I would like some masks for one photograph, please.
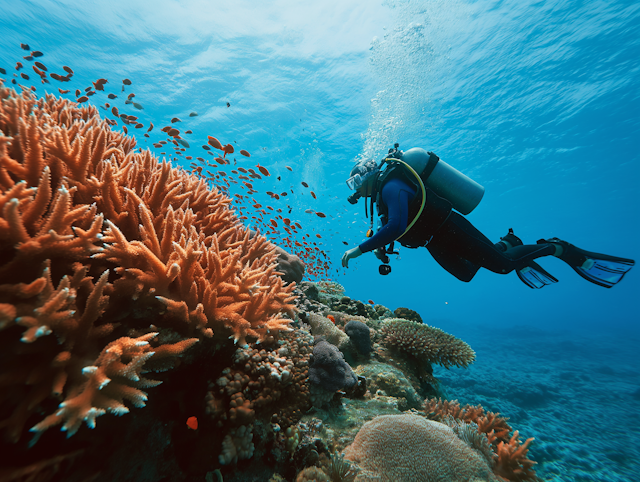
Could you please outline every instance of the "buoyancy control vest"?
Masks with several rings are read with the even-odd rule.
[[[467,215],[478,205],[484,194],[484,188],[440,159],[437,155],[420,148],[413,148],[403,153],[399,150],[394,156],[398,161],[387,157],[387,169],[381,172],[377,180],[375,189],[377,210],[383,225],[388,221],[388,208],[383,201],[381,192],[384,185],[390,179],[397,178],[416,188],[416,194],[410,203],[408,216],[409,228],[397,241],[404,246],[414,248],[425,246],[448,218],[453,208]],[[426,197],[423,207],[423,192]],[[420,179],[416,179],[416,173]]]

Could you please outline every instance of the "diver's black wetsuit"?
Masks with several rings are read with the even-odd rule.
[[[424,244],[437,262],[446,270],[460,280],[466,282],[470,281],[481,267],[502,275],[526,267],[531,261],[539,257],[553,255],[556,249],[552,243],[516,246],[502,252],[464,217],[452,210],[441,226],[430,239],[424,239]],[[397,177],[388,180],[382,188],[381,197],[388,210],[387,223],[373,236],[358,246],[363,253],[385,246],[400,236],[406,229],[410,221],[409,216],[410,204],[416,194],[416,189]]]

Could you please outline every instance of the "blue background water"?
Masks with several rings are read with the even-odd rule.
[[[349,193],[344,181],[356,157],[380,158],[395,141],[405,150],[416,145],[430,150],[486,187],[484,200],[468,219],[496,242],[511,226],[526,243],[554,235],[593,251],[638,259],[640,255],[640,5],[631,1],[387,1],[383,2],[325,1],[309,5],[291,1],[258,2],[146,1],[77,2],[4,0],[0,22],[0,65],[9,71],[22,54],[21,41],[46,54],[41,60],[50,67],[72,66],[77,75],[63,88],[83,88],[101,76],[110,80],[106,90],[119,93],[120,79],[128,77],[144,111],[128,111],[161,126],[177,115],[195,132],[189,139],[194,157],[205,153],[198,147],[210,134],[252,152],[247,168],[259,162],[274,175],[257,190],[271,189],[280,174],[284,190],[293,185],[296,195],[287,200],[306,231],[320,233],[333,266],[331,273],[353,298],[418,310],[424,320],[464,338],[479,352],[475,370],[460,374],[498,383],[487,374],[516,379],[527,368],[527,387],[544,382],[542,373],[556,373],[559,358],[591,380],[597,367],[608,366],[620,377],[606,376],[597,395],[580,391],[571,374],[554,381],[569,392],[554,399],[561,407],[589,400],[596,406],[609,406],[602,418],[613,417],[633,446],[640,439],[631,415],[640,403],[630,395],[640,386],[634,349],[640,339],[640,275],[637,267],[613,290],[589,284],[556,258],[540,261],[561,282],[541,290],[530,290],[512,274],[502,276],[481,270],[471,283],[461,283],[438,266],[424,250],[401,249],[401,260],[392,259],[392,275],[378,276],[378,262],[371,254],[352,261],[349,270],[339,269],[341,252],[360,243],[367,227],[362,202],[355,207],[344,202]],[[637,468],[637,451],[620,442],[624,460],[578,458],[571,466],[562,455],[536,454],[557,462],[561,480],[623,480]],[[546,443],[542,418],[530,418],[498,402],[461,389],[452,394],[506,412]],[[573,443],[587,448],[597,429],[580,440],[553,435],[570,454]],[[581,356],[557,348],[565,342],[579,344]],[[298,186],[306,180],[319,196],[315,201]],[[324,220],[303,211],[310,208],[328,214]],[[494,393],[511,391],[514,387],[505,382]],[[456,372],[443,372],[455,386]],[[550,407],[530,407],[548,416]],[[577,421],[552,417],[558,424]],[[522,363],[534,350],[538,358]],[[150,145],[138,134],[139,146]],[[104,95],[90,99],[104,104]]]

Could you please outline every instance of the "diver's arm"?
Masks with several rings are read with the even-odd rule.
[[[376,234],[359,245],[360,250],[364,253],[387,245],[399,238],[405,231],[408,224],[409,203],[415,194],[413,187],[399,179],[390,179],[384,186],[382,192],[382,196],[383,202],[388,206],[388,221]]]

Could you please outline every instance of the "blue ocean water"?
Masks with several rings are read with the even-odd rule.
[[[461,337],[477,351],[479,361],[469,370],[438,371],[456,398],[506,413],[525,436],[537,437],[531,456],[540,462],[543,480],[628,481],[638,470],[640,433],[636,423],[640,386],[635,349],[640,341],[640,276],[636,268],[611,290],[588,283],[555,257],[539,262],[561,281],[540,291],[527,288],[512,274],[502,276],[481,270],[471,283],[461,283],[438,266],[425,250],[402,249],[388,277],[378,275],[378,261],[370,254],[352,261],[347,271],[339,267],[343,251],[360,243],[368,226],[362,203],[352,207],[345,201],[350,192],[344,182],[355,160],[364,156],[380,159],[395,141],[404,149],[416,146],[430,150],[487,188],[484,199],[468,219],[495,242],[511,228],[527,243],[555,235],[585,249],[635,259],[640,258],[640,5],[632,1],[586,2],[552,1],[323,1],[309,6],[294,1],[254,2],[142,1],[80,2],[50,1],[3,2],[0,23],[0,66],[11,73],[23,42],[44,53],[46,65],[70,65],[75,72],[73,90],[105,76],[116,93],[123,78],[132,79],[131,90],[145,109],[134,114],[161,127],[176,115],[193,133],[189,140],[193,156],[205,156],[199,147],[210,134],[252,152],[249,168],[260,162],[273,176],[256,187],[259,202],[270,202],[264,194],[280,175],[282,190],[294,189],[285,203],[307,232],[321,234],[321,248],[331,261],[330,277],[343,285],[351,298],[376,301],[392,309],[402,306],[417,310],[425,321]],[[306,181],[318,196],[315,200],[299,184]],[[37,86],[39,92],[56,92],[57,86]],[[140,147],[152,145],[136,132]],[[304,211],[309,209],[327,214],[325,219]]]

